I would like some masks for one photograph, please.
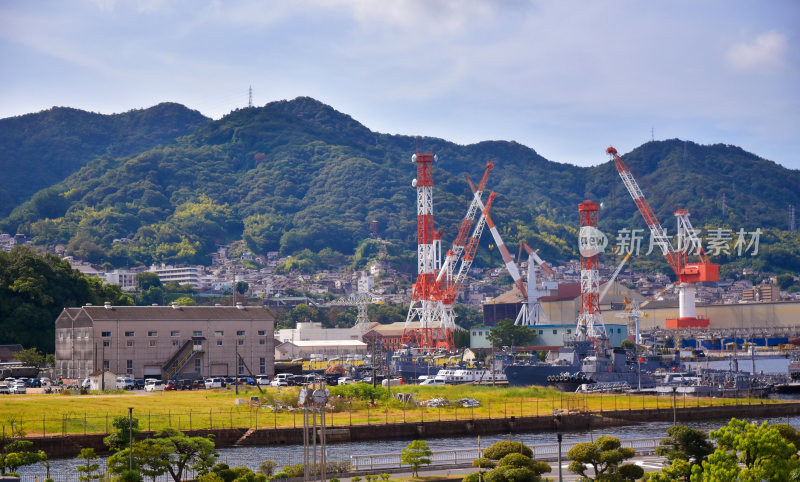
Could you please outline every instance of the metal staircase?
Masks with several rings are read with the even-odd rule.
[[[202,344],[195,344],[195,339],[188,339],[162,367],[163,380],[173,379],[195,356],[203,353],[203,349],[196,349],[196,347],[202,347]]]

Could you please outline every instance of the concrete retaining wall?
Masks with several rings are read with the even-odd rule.
[[[534,417],[516,417],[451,421],[435,421],[327,427],[327,442],[339,442],[393,439],[420,439],[440,437],[502,433],[547,432],[555,430],[553,415]],[[673,421],[673,408],[644,410],[622,410],[587,413],[562,413],[562,430],[575,431],[656,421]],[[204,436],[213,435],[217,447],[278,445],[283,444],[301,444],[303,440],[302,428],[271,428],[257,429],[236,428],[232,429],[196,430],[184,432],[192,436]],[[717,419],[778,417],[800,415],[800,401],[790,403],[746,405],[733,406],[676,408],[674,415],[678,422]],[[30,438],[36,450],[43,450],[51,457],[69,457],[77,455],[82,447],[93,447],[99,454],[107,450],[102,441],[104,435],[97,434]],[[140,438],[150,437],[153,433],[143,433]]]

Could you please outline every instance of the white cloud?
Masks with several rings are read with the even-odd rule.
[[[750,42],[737,43],[730,48],[727,53],[726,59],[731,66],[739,70],[748,71],[756,71],[766,69],[773,69],[781,67],[784,62],[784,56],[787,50],[787,40],[785,35],[775,31],[771,31],[758,36]]]

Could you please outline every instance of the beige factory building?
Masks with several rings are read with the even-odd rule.
[[[723,329],[729,328],[800,327],[800,302],[794,301],[785,301],[781,302],[766,302],[727,304],[697,304],[696,309],[697,317],[707,317],[711,320],[709,328]],[[678,302],[674,301],[659,301],[653,302],[641,310],[648,315],[640,319],[640,329],[645,330],[666,327],[666,318],[676,318],[678,314]],[[622,313],[622,310],[609,310],[603,312],[606,319],[616,318],[616,313]]]
[[[103,306],[85,306],[78,308],[65,308],[55,322],[56,376],[60,378],[77,379],[85,378],[97,370],[108,370],[118,375],[127,375],[138,379],[149,377],[161,379],[248,375],[247,367],[254,375],[274,375],[274,315],[262,306],[177,306],[114,306],[107,303]]]

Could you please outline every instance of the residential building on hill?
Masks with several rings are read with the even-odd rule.
[[[177,306],[114,306],[107,303],[103,306],[85,306],[77,308],[65,308],[56,320],[56,356],[55,375],[60,378],[81,379],[98,370],[108,370],[120,375],[126,374],[136,378],[188,378],[212,376],[267,375],[274,375],[274,317],[271,311],[259,306]]]

